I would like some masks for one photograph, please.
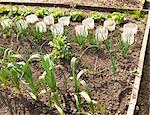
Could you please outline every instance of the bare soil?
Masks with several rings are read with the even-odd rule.
[[[133,83],[135,78],[132,72],[137,66],[139,56],[142,42],[144,34],[145,25],[145,21],[136,21],[131,18],[127,17],[128,18],[127,22],[133,22],[137,23],[139,27],[137,35],[135,35],[135,42],[132,47],[128,55],[124,56],[117,50],[114,51],[116,55],[117,59],[117,64],[118,66],[116,79],[114,82],[111,67],[111,63],[107,51],[104,46],[104,44],[100,44],[99,49],[90,49],[85,52],[81,59],[81,63],[79,63],[78,67],[78,71],[84,69],[88,69],[94,73],[88,74],[81,77],[81,79],[85,80],[89,85],[91,89],[91,98],[103,104],[106,109],[107,115],[125,115],[127,110]],[[0,91],[0,113],[7,115],[21,114],[30,115],[58,115],[56,109],[51,109],[48,107],[48,103],[47,99],[49,94],[45,94],[40,97],[39,101],[33,100],[25,89],[27,89],[22,85],[23,91],[22,89],[21,94],[15,94],[13,88],[9,88],[4,90],[2,88]],[[63,106],[63,110],[65,111],[67,115],[76,115],[77,113],[75,106],[75,100],[73,95],[75,93],[72,81],[68,80],[71,75],[70,60],[61,59],[58,63],[64,66],[64,69],[56,69],[56,78],[58,86],[59,94],[61,97],[61,102]],[[5,47],[10,47],[11,38],[13,42],[13,50],[17,50],[19,46],[20,48],[19,53],[27,58],[32,54],[39,51],[43,53],[50,53],[51,49],[50,49],[49,45],[46,44],[41,48],[42,43],[46,40],[42,40],[39,42],[33,40],[32,36],[27,39],[23,38],[19,38],[19,42],[17,42],[15,37],[12,33],[8,38],[3,38],[2,33],[0,33],[0,44]],[[68,28],[69,32],[69,36],[68,40],[71,44],[71,50],[72,54],[79,58],[84,49],[81,49],[74,41],[74,26],[81,23],[77,22],[72,22]],[[113,39],[113,49],[116,49],[117,45],[117,40],[120,36],[122,30],[122,26],[117,25],[115,32],[109,33],[109,39]],[[33,79],[35,80],[41,75],[43,71],[40,64],[37,61],[31,64],[33,72]],[[100,115],[100,113],[95,112],[95,115]],[[84,111],[88,111],[86,107],[84,107]],[[92,68],[96,68],[95,70]]]
[[[133,9],[137,9],[137,8],[141,9],[143,8],[144,0],[139,1],[141,0],[90,0],[92,1],[86,0],[5,0],[6,1],[13,2],[11,1],[18,2],[34,2],[38,3],[39,2],[50,3],[61,4],[65,4],[78,5],[93,6],[98,6],[112,8],[121,8],[128,9],[126,8]],[[4,0],[0,0],[3,1],[4,1]]]

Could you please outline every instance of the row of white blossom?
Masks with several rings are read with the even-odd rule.
[[[54,36],[63,35],[64,33],[64,26],[69,26],[70,22],[70,17],[62,17],[58,19],[58,23],[54,23],[54,18],[52,15],[48,16],[45,16],[42,21],[39,21],[38,17],[34,14],[32,14],[25,17],[25,20],[21,19],[16,22],[16,26],[19,31],[20,31],[24,30],[28,28],[28,24],[35,24],[35,28],[37,32],[43,33],[47,32],[47,26],[50,26],[50,29],[53,35]],[[101,27],[97,27],[95,31],[95,38],[99,40],[99,41],[103,41],[107,39],[108,37],[108,31],[114,31],[116,26],[116,24],[114,20],[105,20],[103,26]],[[137,24],[133,23],[126,23],[128,24],[124,24],[123,28],[122,37],[122,41],[129,44],[130,45],[134,43],[134,36],[137,32],[138,31],[138,27]],[[76,26],[75,28],[76,36],[78,36],[87,37],[90,29],[94,29],[95,26],[94,21],[92,18],[87,18],[82,21],[82,24]],[[3,29],[11,27],[12,21],[11,19],[6,19],[1,22],[1,24]]]

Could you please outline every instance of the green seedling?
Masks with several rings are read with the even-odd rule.
[[[104,17],[98,12],[91,12],[89,16],[93,19],[94,19],[95,22],[99,22],[104,20]]]
[[[52,15],[55,19],[55,22],[57,22],[60,17],[64,16],[64,12],[61,11],[63,10],[58,9],[56,10],[53,12],[52,11]]]
[[[90,94],[91,92],[89,87],[84,80],[80,80],[80,78],[83,74],[88,73],[90,72],[86,69],[81,70],[77,75],[76,68],[78,62],[77,58],[73,57],[71,60],[72,78],[71,76],[70,79],[73,80],[75,88],[75,90],[76,94],[74,95],[76,102],[77,109],[79,113],[82,113],[82,106],[83,104],[81,99],[83,99],[80,97],[83,97],[86,101],[88,104],[89,111],[88,114],[94,114],[95,109],[94,106],[97,106],[100,111],[103,114],[101,115],[106,115],[105,109],[102,105],[97,102],[93,100],[91,100]],[[81,91],[81,84],[84,88],[84,91]]]
[[[134,11],[132,15],[134,19],[139,20],[143,17],[142,16],[141,10],[138,10]]]
[[[11,6],[11,7],[8,14],[10,18],[11,17],[19,16],[21,12],[20,11],[19,6]]]
[[[88,37],[88,41],[90,46],[93,47],[98,48],[99,42],[97,38],[96,39],[95,35],[93,31],[91,32],[89,32]]]
[[[72,12],[71,10],[70,17],[71,15],[71,20],[74,21],[80,21],[84,19],[85,18],[85,14],[82,12],[77,10],[73,10]]]
[[[21,9],[21,16],[26,16],[32,14],[32,9],[31,11],[30,7],[25,6],[23,9],[22,11]]]
[[[123,15],[119,12],[115,12],[108,16],[108,19],[111,19],[115,21],[117,25],[118,24],[124,23],[125,19]]]
[[[7,14],[9,11],[6,6],[2,6],[4,7],[0,7],[0,14]]]
[[[112,71],[114,79],[113,77],[114,81],[116,78],[115,79],[117,67],[117,61],[114,55],[113,56],[112,47],[112,42],[108,40],[110,39],[107,39],[105,41],[104,40],[105,46],[108,52],[111,62],[112,66]]]
[[[32,71],[28,63],[22,62],[21,65],[22,66],[21,71],[21,77],[25,80],[25,84],[26,84],[30,92],[29,93],[33,99],[37,100],[38,98],[38,93],[39,95],[38,90],[35,83],[33,82],[32,75]]]
[[[45,72],[46,72],[45,76],[44,80],[45,78],[45,81],[50,89],[51,89],[51,95],[53,99],[54,103],[54,104],[56,108],[59,112],[61,115],[64,115],[65,114],[61,108],[60,100],[59,97],[57,89],[55,74],[55,65],[53,59],[51,59],[50,55],[45,55],[42,59],[42,66]]]
[[[35,28],[31,28],[32,30],[31,29],[32,32],[31,33],[34,38],[34,40],[40,41],[44,38],[45,34],[46,33],[42,33],[38,31],[37,32]]]
[[[3,34],[3,37],[6,38],[10,35],[12,26],[12,18],[11,20],[8,16],[4,15],[5,16],[1,17],[1,26],[0,24],[1,27],[0,28],[3,28],[1,30]]]
[[[13,85],[18,93],[20,90],[19,74],[19,68],[16,63],[16,60],[20,59],[18,60],[20,60],[24,59],[18,54],[16,54],[10,49],[5,49],[4,54],[2,59],[0,59],[1,66],[0,67],[1,68],[0,71],[0,80],[3,86],[6,87],[9,85]]]
[[[73,57],[71,60],[71,64],[72,76],[74,82],[76,95],[78,97],[74,97],[76,98],[76,103],[77,109],[80,113],[81,111],[81,101],[80,88],[80,82],[78,78],[77,77],[76,69],[77,63],[77,58]]]
[[[129,52],[130,48],[131,50],[131,45],[122,41],[123,40],[119,40],[118,45],[121,52],[124,56],[127,56]]]
[[[19,38],[21,36],[27,37],[29,33],[28,25],[26,21],[21,19],[20,17],[16,17],[15,19],[15,23],[12,28],[16,36],[17,42]]]
[[[49,14],[48,9],[41,7],[37,9],[35,13],[38,17],[43,17],[48,15]]]
[[[67,43],[66,38],[65,36],[61,37],[59,36],[55,38],[53,38],[53,42],[50,42],[50,46],[54,47],[53,48],[51,55],[56,59],[64,58],[68,59],[69,58],[71,54],[70,49],[70,45],[71,44]]]

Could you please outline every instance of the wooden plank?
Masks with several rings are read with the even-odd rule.
[[[48,3],[44,2],[46,3],[40,2],[21,2],[13,1],[11,2],[0,0],[0,4],[11,5],[9,4],[16,5],[21,5],[30,6],[34,6],[49,7],[55,7],[70,8],[74,8],[88,10],[98,11],[105,12],[107,11],[112,12],[118,12],[116,11],[120,12],[131,11],[140,10],[142,9],[136,9],[130,8],[126,9],[122,8],[111,8],[110,6],[110,8],[98,6],[92,6],[78,5],[63,4],[59,3],[60,4],[54,3]],[[143,9],[142,10],[142,11],[148,11],[144,9]]]
[[[148,17],[148,18],[145,32],[143,41],[141,50],[138,64],[138,70],[137,68],[139,75],[135,77],[135,81],[134,82],[131,96],[128,109],[127,114],[128,115],[133,115],[134,113],[135,107],[137,102],[138,94],[140,86],[140,84],[142,73],[144,62],[145,55],[146,49],[148,38],[150,26],[150,12],[149,10]]]

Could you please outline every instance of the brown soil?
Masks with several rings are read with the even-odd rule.
[[[85,80],[89,85],[91,89],[91,95],[92,99],[96,100],[102,104],[103,104],[106,109],[107,115],[125,115],[127,110],[133,83],[134,81],[134,75],[130,74],[132,70],[137,67],[137,64],[140,52],[142,40],[144,35],[145,21],[138,21],[131,19],[133,18],[128,18],[128,22],[134,22],[138,24],[139,28],[137,35],[135,37],[135,42],[132,47],[128,55],[125,57],[117,50],[115,50],[116,54],[118,67],[117,72],[117,77],[116,75],[117,80],[113,81],[113,76],[111,70],[111,63],[109,57],[105,48],[101,43],[99,49],[95,50],[96,49],[90,49],[86,52],[84,54],[81,59],[81,63],[79,63],[78,67],[78,71],[85,69],[89,69],[93,74],[88,74],[81,77],[81,79]],[[53,115],[58,114],[55,109],[50,110],[47,100],[49,94],[45,94],[39,98],[40,101],[36,101],[32,99],[26,90],[26,88],[22,85],[23,91],[22,89],[21,94],[23,95],[15,94],[13,88],[9,88],[4,90],[0,89],[0,113],[7,115],[11,114],[40,115],[46,114]],[[68,79],[71,75],[70,60],[59,60],[59,64],[63,65],[65,69],[56,69],[56,78],[63,108],[67,115],[71,115],[76,114],[75,101],[74,96],[74,90],[73,83]],[[10,46],[10,41],[12,37],[13,41],[13,51],[20,47],[19,53],[27,58],[32,54],[39,51],[40,47],[44,41],[39,42],[33,41],[32,37],[27,39],[19,38],[19,43],[16,42],[14,35],[11,35],[7,38],[3,38],[0,32],[0,42],[2,46],[6,47],[6,48]],[[74,36],[74,26],[78,24],[72,22],[68,29],[69,31],[69,36],[68,41],[70,41],[72,45],[71,46],[71,50],[72,54],[78,57],[84,51],[79,46],[75,44],[73,34]],[[43,70],[38,62],[33,62],[35,63],[31,64],[33,72],[33,79],[36,81],[38,77],[42,74]],[[117,26],[115,32],[109,33],[109,35],[113,40],[113,48],[117,47],[116,39],[120,37],[121,30],[121,26]],[[40,52],[46,53],[50,52],[50,47],[46,44],[41,48]],[[88,111],[86,107],[84,107],[84,111]],[[96,112],[95,115],[101,114]],[[67,85],[63,84],[67,81]],[[95,71],[92,69],[96,67]]]
[[[146,54],[144,65],[143,73],[141,83],[139,94],[138,100],[135,113],[134,115],[149,115],[150,113],[150,33],[149,36],[149,41],[147,45],[147,49]]]
[[[15,0],[15,2],[36,2],[36,3],[40,2],[49,3],[64,4],[79,5],[92,6],[96,6],[115,8],[123,8],[127,9],[128,8],[133,9],[138,8],[142,9],[143,7],[143,1],[135,0],[90,0],[92,1],[86,0],[29,0],[31,1],[27,0]],[[13,0],[5,0],[6,1],[10,1],[10,2]],[[0,0],[3,1],[4,1],[4,0]]]

